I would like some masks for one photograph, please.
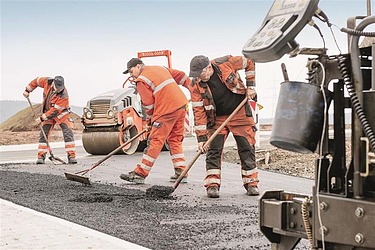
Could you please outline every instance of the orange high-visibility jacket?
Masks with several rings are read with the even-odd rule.
[[[225,84],[228,89],[237,94],[246,94],[246,87],[253,87],[255,86],[255,64],[253,61],[242,56],[234,56],[229,55],[211,60],[211,64],[219,69],[219,77],[224,85]],[[195,79],[191,82],[190,89],[192,104],[194,114],[195,130],[197,136],[198,142],[206,141],[208,138],[207,128],[214,127],[216,114],[214,101],[213,100],[211,91],[208,84],[202,82]],[[245,70],[246,86],[243,82],[238,72],[241,68]]]
[[[66,88],[59,93],[51,93],[49,100],[47,100],[49,95],[52,90],[51,85],[53,78],[45,77],[37,77],[29,83],[26,87],[26,91],[31,92],[38,87],[43,88],[43,96],[42,111],[46,116],[49,121],[53,119],[59,124],[63,122],[69,118],[69,98],[68,93]]]
[[[173,112],[187,104],[188,100],[178,85],[181,85],[188,88],[190,80],[184,72],[178,70],[170,69],[160,66],[144,66],[144,67],[141,73],[135,81],[137,89],[141,97],[143,106],[144,106],[146,113],[146,119],[152,122],[156,120],[161,116]]]

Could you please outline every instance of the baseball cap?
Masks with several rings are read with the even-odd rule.
[[[122,73],[124,74],[128,74],[130,69],[133,67],[134,67],[139,64],[143,64],[143,62],[138,58],[133,58],[129,60],[127,64],[127,69]]]
[[[56,76],[53,80],[53,81],[55,84],[55,86],[57,90],[57,92],[61,92],[64,88],[64,78],[61,76]]]
[[[196,77],[200,76],[204,68],[206,68],[210,63],[210,61],[208,57],[203,55],[199,55],[194,57],[193,57],[190,63],[190,68],[189,77]]]

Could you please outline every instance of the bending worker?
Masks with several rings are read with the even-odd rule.
[[[43,113],[41,117],[37,119],[38,123],[42,122],[42,128],[48,139],[50,134],[56,123],[61,127],[65,144],[65,147],[69,164],[77,164],[75,149],[75,144],[73,130],[73,121],[70,116],[69,98],[67,89],[65,88],[64,79],[61,75],[54,78],[46,77],[38,77],[33,80],[27,85],[23,94],[27,99],[31,92],[38,87],[44,88],[43,94],[42,113]],[[38,152],[38,158],[36,164],[44,164],[45,162],[46,155],[48,151],[47,143],[41,131],[39,139]]]
[[[221,163],[224,144],[229,132],[233,134],[236,142],[241,163],[241,172],[243,184],[249,196],[259,195],[258,184],[258,175],[255,158],[255,124],[249,103],[247,102],[211,142],[210,145],[204,146],[204,144],[214,132],[228,117],[246,97],[252,99],[256,97],[255,84],[255,63],[252,61],[241,56],[225,56],[210,61],[208,57],[201,55],[193,57],[190,63],[190,71],[189,76],[193,78],[190,89],[195,123],[195,130],[197,137],[199,150],[206,153],[206,176],[204,182],[208,197],[213,198],[219,197],[219,191],[221,183]],[[242,69],[245,69],[246,81],[246,87],[244,84],[237,71]]]
[[[147,66],[138,58],[132,58],[127,64],[127,70],[122,73],[126,74],[128,73],[135,78],[137,91],[139,92],[146,114],[146,122],[148,129],[150,129],[146,147],[141,162],[135,168],[135,169],[127,174],[121,174],[119,178],[138,184],[143,184],[145,179],[149,174],[166,141],[168,142],[169,146],[175,173],[170,179],[173,182],[179,177],[186,165],[185,157],[183,151],[182,144],[184,137],[184,124],[188,100],[178,85],[186,87],[190,84],[190,79],[184,72],[159,66]],[[181,181],[186,182],[186,177]]]

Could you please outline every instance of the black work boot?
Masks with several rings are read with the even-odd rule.
[[[45,160],[42,158],[38,158],[36,162],[36,164],[45,164]]]
[[[259,194],[259,188],[256,186],[250,186],[250,184],[248,184],[245,188],[247,191],[247,195],[250,196],[258,196]]]
[[[144,184],[145,178],[146,177],[143,177],[137,174],[133,171],[132,171],[127,174],[122,174],[121,173],[120,178],[129,182],[131,182],[137,184]]]
[[[41,158],[38,154],[38,160],[37,158],[36,164],[45,164],[45,155],[42,155]]]
[[[219,188],[216,186],[211,186],[206,189],[207,195],[210,198],[218,198],[219,196]]]
[[[76,158],[68,155],[68,164],[77,164],[77,162]]]
[[[174,175],[170,177],[170,182],[176,182],[177,178],[178,179],[182,172],[180,169],[175,169],[175,173]],[[186,175],[182,178],[180,183],[187,183],[187,177]]]

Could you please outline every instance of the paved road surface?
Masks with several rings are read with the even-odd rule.
[[[205,172],[204,156],[201,156],[194,165],[189,173],[189,183],[179,186],[172,195],[179,197],[178,202],[189,206],[203,204],[201,205],[209,204],[228,205],[235,206],[239,204],[247,204],[250,206],[257,206],[257,197],[247,197],[241,182],[239,165],[227,163],[223,163],[222,182],[219,199],[207,199],[203,185],[203,180]],[[142,152],[138,152],[132,155],[114,155],[87,175],[92,182],[110,184],[117,186],[140,190],[144,191],[152,185],[170,185],[169,178],[173,173],[170,157],[168,152],[162,152],[156,162],[150,175],[146,180],[146,184],[140,186],[127,183],[118,177],[121,173],[133,170],[134,166],[138,163],[142,156]],[[65,172],[74,172],[91,167],[95,163],[104,157],[88,155],[80,145],[80,142],[77,142],[78,165],[53,165],[50,161],[45,165],[37,165],[33,164],[36,154],[36,149],[35,145],[14,146],[3,146],[0,148],[1,156],[1,170],[24,171],[35,173],[45,173],[64,176]],[[312,189],[313,181],[264,171],[260,171],[260,191],[280,189],[299,193],[310,194]],[[1,202],[1,218],[8,227],[14,226],[14,228],[8,230],[24,230],[26,226],[19,227],[8,220],[19,213],[20,209],[9,207],[8,202]],[[185,155],[188,161],[196,155],[196,141],[194,137],[187,138],[184,142]],[[2,238],[6,235],[2,232],[1,249],[25,248],[25,246],[18,246],[19,239],[15,238]],[[62,158],[65,153],[62,144],[51,144],[54,149],[54,154]],[[34,239],[36,248],[41,248],[46,247],[46,237],[39,237],[38,239]],[[51,229],[51,233],[48,237],[60,237],[60,233]],[[225,147],[232,147],[235,145],[233,139],[229,139]],[[3,207],[8,207],[10,215],[3,212]],[[79,244],[79,249],[86,248]],[[256,231],[258,230],[255,226],[252,230]],[[97,239],[103,236],[95,235]],[[19,237],[24,238],[23,233]],[[36,215],[28,220],[39,216]],[[88,237],[82,234],[82,237]],[[4,245],[5,239],[7,245]]]

